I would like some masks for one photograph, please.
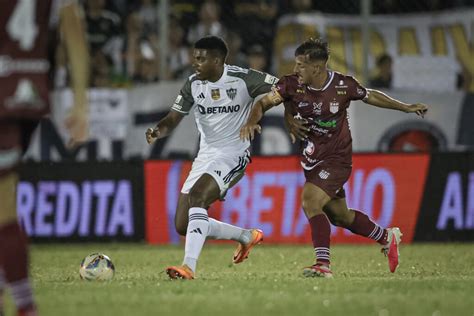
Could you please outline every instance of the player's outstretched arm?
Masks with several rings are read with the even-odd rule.
[[[148,128],[145,134],[148,144],[152,144],[158,139],[163,138],[169,135],[176,127],[180,123],[184,116],[184,115],[176,111],[171,110],[164,118],[159,121],[155,128]]]
[[[408,104],[395,99],[380,91],[379,90],[367,89],[368,93],[368,98],[364,101],[371,105],[383,108],[392,109],[402,111],[406,113],[415,113],[423,118],[428,110],[428,106],[424,104],[420,103],[412,104]]]
[[[266,111],[275,105],[281,103],[281,100],[275,104],[275,99],[273,96],[273,91],[267,94],[254,104],[246,124],[241,128],[240,133],[240,138],[245,141],[246,140],[254,140],[255,131],[261,134],[261,127],[258,123],[261,119]]]

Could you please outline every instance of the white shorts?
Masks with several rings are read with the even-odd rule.
[[[204,174],[209,174],[215,179],[220,189],[220,198],[223,199],[231,185],[235,185],[234,180],[238,180],[244,173],[247,166],[251,160],[249,151],[245,150],[244,152],[238,153],[213,155],[199,154],[195,159],[192,165],[192,168],[182,188],[181,193],[188,194],[198,179]]]

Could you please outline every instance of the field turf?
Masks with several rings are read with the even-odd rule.
[[[395,274],[389,273],[387,262],[376,245],[368,246],[333,246],[332,251],[332,265],[335,279],[304,278],[301,274],[301,268],[313,262],[312,246],[257,246],[252,252],[248,260],[238,265],[230,264],[234,244],[206,245],[199,262],[197,279],[192,281],[169,281],[163,270],[168,265],[181,263],[184,246],[151,246],[139,244],[97,244],[63,245],[35,245],[31,246],[32,274],[40,315],[133,315],[211,315],[240,315],[257,316],[272,315],[375,315],[379,316],[400,315],[474,315],[474,248],[472,244],[435,244],[401,245],[401,265]],[[80,280],[78,272],[79,263],[85,255],[97,251],[106,253],[111,257],[116,267],[116,276],[111,282],[101,283]],[[6,298],[6,315],[13,315],[11,299]]]

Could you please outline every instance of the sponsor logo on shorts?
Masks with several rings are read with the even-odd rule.
[[[330,173],[325,170],[321,170],[319,174],[319,177],[322,179],[327,179],[329,177]]]

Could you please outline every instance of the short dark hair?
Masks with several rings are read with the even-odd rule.
[[[224,61],[226,58],[228,53],[228,49],[227,45],[223,39],[219,37],[215,36],[206,36],[202,38],[195,42],[194,47],[196,49],[201,49],[212,50],[218,53],[223,59]]]
[[[327,61],[329,57],[330,52],[329,51],[328,43],[321,39],[310,38],[305,41],[297,48],[295,52],[295,56],[299,56],[302,55],[307,56],[308,60],[312,62],[320,60],[321,61]]]
[[[385,53],[377,57],[376,65],[380,67],[383,64],[388,62],[392,62],[392,58],[389,54]]]

